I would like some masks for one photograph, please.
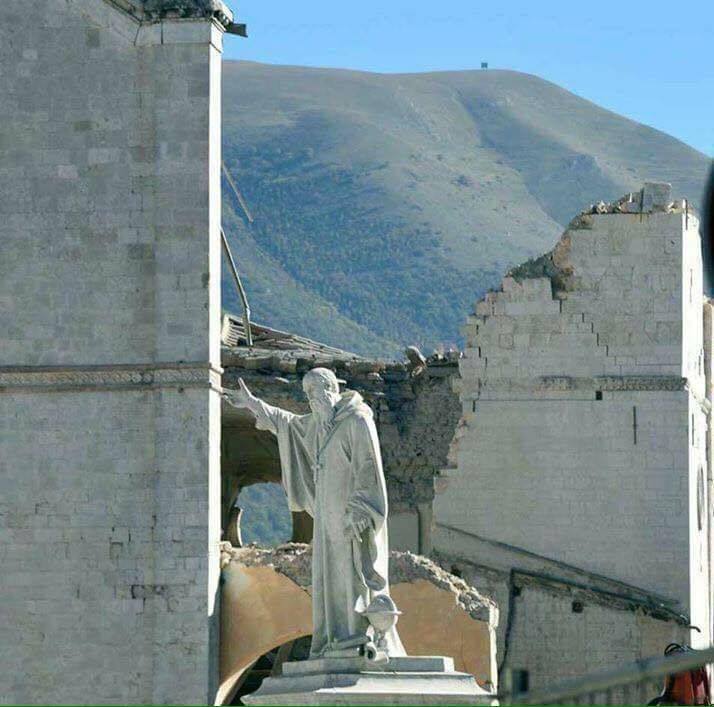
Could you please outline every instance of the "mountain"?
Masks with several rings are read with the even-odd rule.
[[[241,539],[244,544],[256,543],[262,546],[276,546],[290,541],[292,534],[292,517],[288,508],[286,496],[282,486],[276,483],[258,483],[243,488],[236,504],[244,510],[241,520]]]
[[[239,187],[254,221],[250,222],[231,190],[224,184],[224,225],[246,285],[255,320],[362,353],[389,356],[414,343],[429,352],[438,344],[460,343],[460,328],[473,302],[513,265],[550,249],[570,219],[592,202],[613,200],[651,180],[672,182],[674,194],[700,202],[709,162],[707,157],[670,136],[603,109],[539,77],[511,71],[494,70],[385,75],[353,71],[225,62],[223,93],[224,160]],[[225,307],[240,310],[232,284],[224,274]]]

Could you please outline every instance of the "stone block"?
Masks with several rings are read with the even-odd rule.
[[[512,334],[505,334],[499,334],[499,347],[506,349],[510,349],[514,348],[514,338]]]
[[[390,547],[396,550],[419,553],[419,519],[416,511],[399,513],[391,513],[388,520],[389,530]]]
[[[666,211],[672,200],[672,189],[671,184],[660,182],[645,182],[642,192],[642,212],[659,211]]]
[[[209,487],[215,495],[218,449],[214,433],[219,418],[205,380],[200,389],[183,368],[184,392],[155,382],[141,388],[142,374],[127,373],[125,365],[207,360],[211,318],[218,320],[221,304],[202,289],[201,280],[221,241],[210,237],[207,176],[209,171],[209,96],[187,97],[201,66],[207,79],[220,65],[211,58],[209,22],[200,22],[204,40],[174,48],[160,45],[160,25],[142,26],[103,0],[62,3],[33,16],[20,0],[5,0],[0,13],[14,19],[0,24],[0,45],[22,36],[21,52],[33,79],[18,81],[14,72],[4,70],[18,59],[5,55],[0,73],[2,145],[15,144],[26,176],[1,191],[3,257],[0,261],[0,301],[22,302],[22,312],[0,307],[0,364],[14,368],[45,364],[51,371],[30,371],[28,387],[18,395],[4,384],[0,386],[0,416],[13,420],[14,435],[0,438],[0,466],[8,459],[22,475],[4,474],[0,499],[16,498],[14,514],[0,512],[0,528],[42,533],[24,565],[4,566],[0,586],[6,605],[33,600],[45,638],[23,630],[23,647],[13,646],[23,665],[23,676],[42,673],[48,680],[31,681],[0,676],[1,693],[14,703],[83,702],[90,693],[100,702],[205,703],[209,697],[208,588],[217,582],[217,561],[207,561],[220,524],[208,512]],[[146,623],[125,621],[139,604],[129,596],[132,585],[154,585],[153,571],[169,576],[171,597],[191,589],[202,597],[203,609],[177,619],[163,597],[143,610],[153,628],[147,641]],[[158,533],[183,524],[185,516],[203,528],[203,539],[167,546]],[[159,236],[155,228],[165,213],[150,210],[157,203],[169,214],[185,213],[192,228],[190,239],[180,227]],[[205,564],[189,572],[171,571],[184,557]],[[155,145],[175,142],[178,133],[184,149],[161,154]],[[157,77],[172,76],[166,95],[156,95]],[[157,266],[174,265],[180,276],[157,277]],[[22,503],[22,498],[37,500],[39,512]],[[66,679],[66,665],[73,665],[71,681]],[[18,537],[12,554],[25,547]],[[196,172],[207,175],[188,184]],[[176,551],[170,562],[161,553]]]
[[[479,687],[471,675],[454,671],[451,659],[421,656],[394,657],[384,665],[367,664],[364,659],[342,660],[311,660],[283,664],[283,676],[266,678],[257,692],[243,698],[248,704],[289,705],[362,705],[420,704],[431,705],[446,704],[496,704],[496,696]]]
[[[542,300],[540,311],[532,311],[534,284],[523,282],[524,299],[511,297],[506,304],[514,348],[505,347],[504,315],[496,308],[474,338],[480,349],[466,348],[459,388],[465,421],[452,446],[450,484],[434,503],[435,521],[471,533],[651,589],[686,605],[699,581],[688,564],[689,485],[672,476],[672,470],[694,468],[691,455],[703,455],[698,435],[688,448],[688,395],[699,395],[702,312],[699,242],[681,213],[655,213],[669,209],[668,185],[645,185],[647,216],[612,213],[592,215],[589,229],[572,231],[565,266],[572,268],[570,287],[552,313]],[[663,570],[663,556],[677,558],[680,551],[678,576]],[[684,375],[692,392],[671,388]],[[453,545],[436,543],[436,551],[453,552]],[[485,297],[484,306],[499,301],[496,294]],[[694,606],[703,618],[709,609]],[[668,507],[681,510],[669,518]],[[469,559],[483,561],[477,551]],[[519,516],[517,525],[507,519]]]

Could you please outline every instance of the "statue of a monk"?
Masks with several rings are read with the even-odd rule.
[[[233,406],[249,409],[255,416],[257,428],[271,431],[278,439],[283,484],[291,511],[306,511],[314,518],[312,575],[312,599],[313,629],[311,657],[356,654],[373,637],[365,607],[390,603],[388,576],[387,496],[377,432],[371,409],[356,391],[340,392],[338,379],[331,370],[315,367],[304,376],[303,387],[312,413],[300,415],[270,405],[251,394],[241,378],[239,390],[224,395]],[[382,648],[391,656],[404,655],[404,649],[393,625],[381,638]]]

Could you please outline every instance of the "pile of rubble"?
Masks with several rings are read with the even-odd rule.
[[[631,214],[687,212],[690,208],[686,199],[671,200],[671,184],[648,182],[639,191],[627,193],[618,200],[608,203],[601,201],[588,207],[572,220],[554,248],[550,251],[538,257],[530,259],[511,269],[506,276],[514,279],[518,282],[528,279],[547,277],[551,279],[554,299],[560,299],[573,288],[573,272],[569,260],[571,241],[571,231],[592,229],[592,216],[602,214]]]
[[[460,578],[447,572],[432,561],[424,557],[408,552],[390,551],[389,580],[391,585],[414,582],[424,580],[454,594],[458,605],[466,611],[473,619],[496,623],[498,612],[496,604]],[[287,577],[300,587],[308,589],[311,584],[312,545],[297,543],[289,543],[273,548],[261,548],[253,545],[236,549],[224,541],[221,545],[221,566],[224,568],[234,563],[248,567],[271,567],[277,572]]]
[[[629,213],[638,214],[643,213],[684,211],[688,209],[687,199],[671,200],[671,185],[667,183],[659,183],[647,182],[640,191],[627,193],[615,202],[608,203],[601,201],[592,205],[583,211],[580,215]]]

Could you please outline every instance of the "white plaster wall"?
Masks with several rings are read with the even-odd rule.
[[[698,400],[690,397],[690,455],[688,481],[688,506],[687,510],[690,521],[689,579],[691,622],[701,630],[692,632],[692,645],[699,647],[706,647],[711,644],[711,628],[712,624],[711,607],[709,532],[711,517],[710,492],[707,480],[708,470],[707,449],[708,417]]]
[[[688,511],[690,522],[690,602],[692,623],[700,628],[699,632],[692,632],[692,644],[698,647],[705,647],[711,644],[712,618],[710,567],[711,559],[709,529],[712,514],[708,478],[710,474],[708,454],[709,416],[705,400],[707,396],[705,359],[703,275],[701,244],[698,232],[699,222],[693,214],[685,214],[685,232],[682,240],[683,274],[682,291],[683,351],[684,373],[691,387],[689,419],[690,448],[689,452]]]
[[[706,538],[706,593],[709,599],[709,606],[710,616],[707,625],[708,630],[702,628],[702,632],[710,644],[714,642],[714,622],[711,615],[714,602],[714,589],[712,579],[712,552],[714,541],[714,526],[712,522],[712,449],[714,449],[714,434],[711,423],[704,432],[707,463],[707,473],[705,479],[706,512],[703,532]],[[712,382],[714,378],[713,359],[712,354],[714,350],[714,330],[713,326],[714,310],[710,300],[704,302],[704,360],[705,382],[705,399],[711,405],[714,398],[712,391]]]
[[[682,289],[681,302],[683,375],[687,377],[692,391],[700,398],[705,397],[704,338],[704,289],[701,239],[699,233],[699,221],[694,214],[686,213],[683,217],[683,235],[681,240],[682,256]]]
[[[2,562],[0,577],[0,691],[4,701],[22,703],[203,703],[212,700],[215,678],[217,547],[220,534],[220,404],[217,387],[220,305],[220,208],[218,199],[219,133],[220,31],[209,22],[188,21],[141,27],[101,0],[4,0],[0,5],[0,239],[0,550]]]

